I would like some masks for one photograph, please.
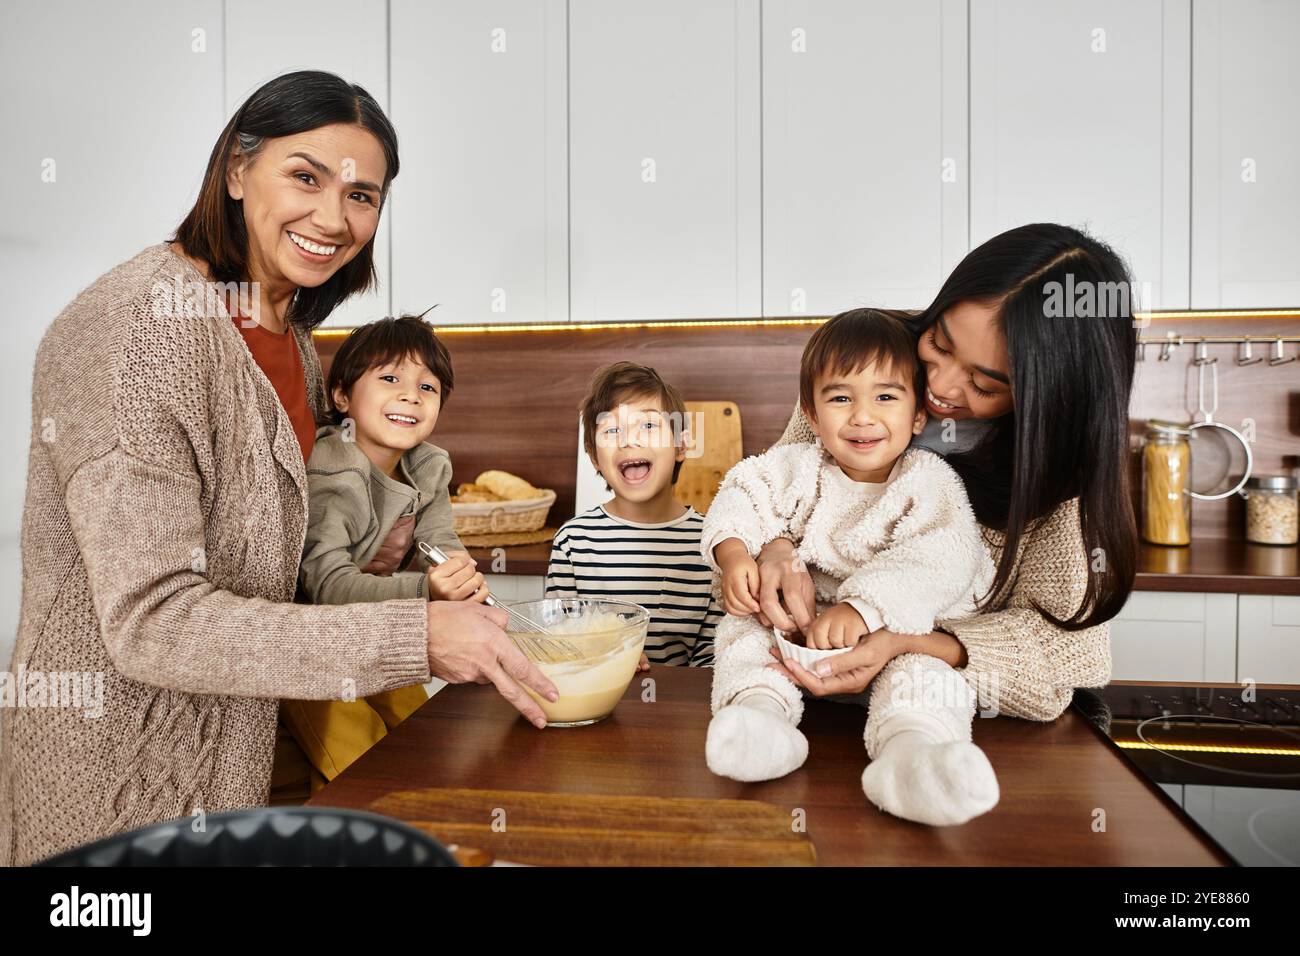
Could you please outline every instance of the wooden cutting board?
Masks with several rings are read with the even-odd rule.
[[[687,866],[695,865],[816,866],[816,850],[806,833],[797,832],[791,815],[760,801],[549,793],[520,791],[430,788],[390,793],[368,805],[369,810],[397,818],[432,835],[441,842],[479,849],[499,860],[535,865],[596,866]]]
[[[696,402],[687,400],[686,405],[692,429],[696,431],[694,452],[700,452],[700,457],[687,457],[679,474],[674,496],[678,500],[690,505],[702,514],[706,512],[726,472],[743,458],[742,427],[739,409],[735,402],[719,401]]]

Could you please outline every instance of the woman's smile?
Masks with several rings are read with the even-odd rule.
[[[941,417],[962,408],[962,406],[951,403],[944,402],[938,399],[928,387],[925,389],[925,395],[927,406],[930,410],[936,413]]]
[[[306,238],[292,231],[286,230],[287,235],[296,250],[308,261],[314,263],[325,263],[330,261],[340,248],[338,244],[322,244]]]

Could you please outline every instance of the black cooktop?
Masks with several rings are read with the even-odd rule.
[[[1182,811],[1239,864],[1250,866],[1300,866],[1300,687],[1229,685],[1189,687],[1170,684],[1112,684],[1100,689],[1078,689],[1073,705],[1114,744],[1131,764],[1159,787]]]

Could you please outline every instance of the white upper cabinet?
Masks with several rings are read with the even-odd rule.
[[[226,71],[225,82],[225,117],[231,116],[251,93],[273,77],[299,70],[325,70],[365,89],[387,113],[389,106],[386,3],[382,0],[320,0],[307,7],[285,0],[225,0]],[[358,325],[389,313],[389,234],[386,220],[392,209],[386,209],[374,240],[374,260],[380,287],[342,302],[325,323],[330,326]]]
[[[392,118],[398,132],[403,169],[393,187],[393,303],[395,311],[418,313],[437,303],[428,318],[437,324],[565,321],[568,317],[565,0],[445,0],[436,4],[404,0],[392,0]]]
[[[1300,98],[1300,5],[1290,0],[1197,0],[1193,8],[1192,306],[1196,308],[1300,307]]]
[[[968,182],[966,110],[967,32],[966,4],[960,0],[766,0],[763,6],[763,309],[765,315],[830,314],[855,306],[924,307],[968,247]]]
[[[1189,294],[1190,10],[1188,0],[1093,0],[1074,2],[1036,0],[972,0],[970,12],[971,246],[1009,228],[1029,222],[1053,221],[1081,227],[1112,245],[1130,263],[1142,307],[1186,308]]]
[[[758,315],[761,308],[759,9],[757,0],[655,0],[571,0],[569,7],[570,153],[570,230],[572,318],[576,321]]]
[[[40,335],[65,305],[98,276],[172,234],[196,202],[212,148],[225,121],[222,109],[223,39],[221,0],[205,0],[182,7],[166,0],[143,0],[122,11],[91,0],[62,0],[49,4],[6,4],[0,17],[0,82],[7,93],[2,110],[3,148],[0,152],[0,197],[6,210],[6,224],[0,232],[0,265],[4,270],[10,336]],[[24,462],[30,422],[21,408],[10,406],[5,421],[21,427]],[[14,377],[30,385],[31,363]],[[21,352],[11,340],[3,351],[4,359]]]

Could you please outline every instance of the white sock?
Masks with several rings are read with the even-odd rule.
[[[709,724],[706,742],[706,763],[714,774],[745,782],[776,779],[798,769],[806,760],[808,749],[807,739],[791,722],[786,706],[776,692],[766,688],[754,688],[739,695],[734,702],[719,709]]]
[[[935,826],[961,824],[992,809],[999,800],[999,788],[995,773],[983,751],[971,741],[945,740],[922,722],[905,720],[911,715],[901,714],[889,719],[897,726],[886,738],[883,727],[879,752],[862,774],[863,793],[879,808],[901,818]]]

